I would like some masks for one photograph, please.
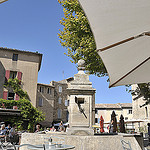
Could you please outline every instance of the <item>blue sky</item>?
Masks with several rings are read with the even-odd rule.
[[[64,78],[73,77],[77,72],[76,65],[71,63],[69,58],[63,54],[66,52],[66,49],[62,47],[59,41],[57,34],[62,27],[59,23],[60,20],[63,16],[63,9],[57,1],[58,0],[8,0],[7,2],[0,4],[0,47],[15,48],[15,49],[24,50],[35,52],[37,51],[43,54],[43,58],[41,68],[39,72],[38,81],[40,83],[44,83],[49,84],[49,82],[53,80],[58,82]],[[126,87],[123,86],[111,88],[108,88],[107,78],[100,78],[90,74],[90,81],[92,82],[93,86],[96,90],[96,103],[125,103],[132,102],[132,98],[130,94],[125,91]],[[62,75],[64,71],[64,76]]]

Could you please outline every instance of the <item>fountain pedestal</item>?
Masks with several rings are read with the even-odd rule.
[[[79,66],[78,68],[79,72],[78,73],[74,75],[74,80],[69,83],[68,87],[67,92],[69,96],[68,98],[69,100],[69,104],[68,108],[69,114],[69,123],[70,127],[68,130],[68,134],[71,135],[94,135],[94,130],[93,132],[92,125],[94,124],[95,118],[95,90],[96,89],[92,88],[92,84],[89,80],[89,76],[88,75],[84,73],[84,62],[83,60],[79,60],[78,65]]]

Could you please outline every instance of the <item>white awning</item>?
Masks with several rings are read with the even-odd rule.
[[[2,3],[8,0],[0,0],[0,3]]]
[[[105,65],[109,75],[110,79],[110,87],[113,86],[124,85],[136,83],[145,83],[150,82],[150,22],[150,0],[111,0],[113,1],[107,0],[78,0],[83,8],[88,19],[95,38],[98,53],[102,59]]]

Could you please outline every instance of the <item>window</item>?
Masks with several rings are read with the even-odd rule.
[[[148,110],[146,106],[145,109],[145,117],[148,118]]]
[[[47,88],[47,94],[51,94],[51,89],[49,88]]]
[[[128,110],[128,114],[132,114],[132,110],[130,110],[132,109]]]
[[[65,106],[69,106],[69,100],[65,100]]]
[[[128,117],[125,117],[125,120],[128,120]]]
[[[44,93],[44,87],[41,87],[40,85],[40,92],[43,93]]]
[[[17,75],[17,72],[13,71],[10,71],[10,77],[8,78],[15,79]]]
[[[39,107],[42,107],[43,105],[43,98],[40,97],[39,100]]]
[[[61,118],[61,109],[58,109],[58,118]]]
[[[13,93],[9,92],[8,95],[8,100],[14,100],[15,93]]]
[[[59,86],[59,92],[62,92],[62,88],[63,87]]]
[[[59,96],[58,103],[61,104],[62,98],[60,97]]]
[[[12,60],[15,61],[19,60],[18,59],[18,54],[13,54]]]

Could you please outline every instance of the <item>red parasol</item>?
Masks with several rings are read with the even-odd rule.
[[[104,131],[103,127],[104,125],[104,120],[101,114],[100,121],[100,132],[103,133]]]

